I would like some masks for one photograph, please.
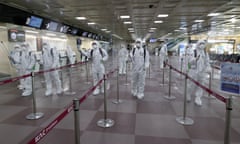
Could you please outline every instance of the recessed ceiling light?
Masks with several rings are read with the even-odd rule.
[[[107,29],[100,29],[103,31],[107,31]]]
[[[168,17],[168,14],[159,14],[158,17]]]
[[[156,30],[158,28],[149,28],[152,30]]]
[[[240,27],[234,27],[239,29],[240,29]]]
[[[131,24],[133,23],[129,21],[125,21],[127,22],[124,22],[124,24]]]
[[[75,17],[75,19],[80,20],[86,20],[86,18],[84,17]]]
[[[150,33],[153,33],[155,31],[153,30],[149,30]]]
[[[134,28],[128,28],[128,30],[134,30]]]
[[[126,19],[131,17],[127,15],[123,15],[119,17],[122,19]]]
[[[134,31],[129,31],[130,33],[134,33]]]
[[[90,22],[86,24],[90,25],[95,25],[97,23],[92,22]]]
[[[110,33],[112,31],[106,31],[106,33]]]
[[[177,30],[173,30],[177,32],[181,30],[175,29]]]
[[[159,20],[158,21],[154,21],[154,23],[163,23],[163,21]]]
[[[203,20],[196,20],[194,22],[200,23],[205,21]]]
[[[212,17],[220,15],[220,13],[210,13],[206,16],[211,16]]]

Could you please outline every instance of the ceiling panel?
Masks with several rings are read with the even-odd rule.
[[[199,19],[206,20],[200,25],[205,26],[209,25],[213,21],[217,21],[217,25],[220,25],[230,19],[232,15],[237,15],[235,16],[238,20],[240,12],[240,0],[234,0],[231,1],[227,0],[158,0],[53,0],[0,0],[0,2],[8,5],[22,9],[26,11],[32,12],[57,20],[69,23],[77,26],[86,28],[95,32],[104,33],[99,29],[106,28],[112,32],[126,39],[131,39],[131,34],[129,33],[127,28],[131,27],[136,28],[136,35],[139,37],[143,37],[147,34],[150,27],[155,27],[159,28],[152,34],[152,37],[160,37],[174,30],[183,26],[187,28],[190,32],[193,25],[198,24],[193,21]],[[206,15],[212,12],[220,12],[222,15],[215,17],[209,17]],[[88,19],[84,21],[79,21],[74,18],[77,16],[84,16]],[[123,20],[118,17],[122,15],[131,15],[130,19]],[[165,18],[157,18],[158,14],[168,14],[169,16]],[[86,22],[95,22],[97,25],[89,27]],[[163,24],[155,24],[154,20],[162,20]],[[132,24],[128,25],[123,24],[124,21],[132,21]]]

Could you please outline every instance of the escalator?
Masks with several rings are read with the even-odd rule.
[[[186,39],[185,38],[179,38],[175,39],[172,39],[168,41],[167,46],[168,51],[176,51],[174,50],[178,49],[178,45],[183,41]]]

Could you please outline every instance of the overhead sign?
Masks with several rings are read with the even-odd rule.
[[[240,64],[238,63],[222,63],[221,66],[221,73],[220,84],[220,88],[222,91],[234,94],[240,94]]]

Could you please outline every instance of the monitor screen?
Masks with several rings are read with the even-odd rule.
[[[44,22],[42,28],[43,29],[49,30],[52,31],[57,31],[58,25],[60,25],[56,22],[48,20],[44,20]]]
[[[71,31],[71,34],[76,35],[78,33],[78,29],[73,28]]]
[[[59,31],[63,33],[67,33],[69,28],[69,26],[65,25],[63,25],[61,26]]]
[[[88,33],[89,32],[84,32],[83,31],[82,36],[87,37]]]
[[[42,24],[43,20],[44,19],[34,16],[30,16],[32,17],[28,17],[26,23],[26,25],[37,28],[40,28]]]
[[[91,38],[92,37],[92,33],[89,33],[88,36],[88,38]]]

